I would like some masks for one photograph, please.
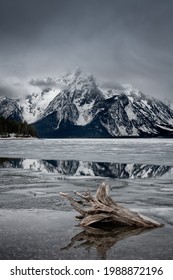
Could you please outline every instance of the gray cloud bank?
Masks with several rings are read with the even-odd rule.
[[[37,87],[41,89],[42,90],[47,90],[54,89],[58,88],[64,90],[62,89],[67,89],[67,86],[62,84],[63,83],[60,83],[49,77],[48,78],[42,79],[34,79],[32,78],[29,82],[29,84],[35,87]]]
[[[173,99],[172,89],[173,85],[172,72],[173,74],[173,0],[111,0],[107,1],[103,0],[29,0],[0,0],[0,38],[1,42],[0,49],[0,80],[15,77],[23,83],[24,80],[28,81],[35,86],[45,87],[41,77],[56,77],[63,72],[74,68],[77,64],[85,71],[92,73],[97,78],[109,81],[120,81],[116,86],[126,83],[130,84],[147,94],[156,97]],[[51,79],[44,83],[54,83]]]
[[[12,90],[10,86],[8,86],[0,85],[0,96],[14,97],[14,91]]]
[[[51,78],[47,77],[49,78],[43,79],[31,79],[29,82],[30,85],[38,87],[42,89],[46,88],[57,87],[57,83]]]
[[[7,81],[0,80],[0,97],[4,97],[5,96],[9,98],[20,98],[22,95],[23,97],[29,94],[29,91],[26,85],[20,84],[19,82]]]

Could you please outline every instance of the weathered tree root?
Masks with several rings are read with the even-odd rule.
[[[108,194],[109,186],[104,184],[100,185],[96,193],[95,197],[88,191],[82,194],[77,192],[74,193],[83,200],[82,201],[78,201],[70,196],[66,193],[60,193],[60,195],[67,198],[70,202],[74,209],[80,213],[79,219],[81,219],[79,225],[85,227],[91,225],[93,226],[97,224],[101,225],[105,225],[110,224],[118,226],[133,226],[137,227],[146,228],[162,227],[164,225],[155,221],[136,212],[131,211],[119,204],[114,201]]]

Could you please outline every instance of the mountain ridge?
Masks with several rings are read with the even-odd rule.
[[[60,87],[55,89],[48,88],[37,94],[35,93],[23,99],[0,98],[0,114],[8,118],[10,117],[25,120],[34,125],[40,137],[102,137],[157,137],[161,136],[168,137],[172,137],[173,133],[173,110],[162,102],[152,97],[148,97],[138,90],[115,90],[111,92],[109,89],[103,91],[92,75],[84,74],[79,68],[71,73],[68,73],[57,80]]]

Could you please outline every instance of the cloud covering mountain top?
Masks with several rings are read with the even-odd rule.
[[[75,67],[75,65],[80,65],[82,69],[94,74],[98,79],[130,84],[148,94],[157,97],[172,99],[172,93],[173,83],[172,79],[173,65],[173,36],[172,32],[173,18],[173,1],[169,0],[148,0],[144,1],[134,0],[90,0],[86,1],[82,0],[32,0],[28,1],[18,0],[13,1],[9,0],[0,0],[0,37],[1,41],[0,52],[0,81],[8,81],[6,89],[4,89],[9,95],[16,94],[16,90],[22,89],[19,93],[20,95],[24,94],[28,81],[38,85],[44,77],[58,77],[60,73],[64,72]],[[15,84],[20,83],[20,87]]]

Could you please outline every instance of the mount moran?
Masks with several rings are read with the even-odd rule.
[[[173,110],[159,100],[145,96],[142,92],[127,87],[116,89],[106,88],[96,82],[93,76],[85,74],[79,69],[74,71],[63,76],[56,81],[59,87],[46,88],[39,93],[34,93],[24,98],[18,99],[14,99],[6,97],[0,97],[0,116],[10,119],[14,119],[20,121],[26,121],[35,127],[39,137],[49,138],[72,137],[101,137],[109,138],[112,137],[173,137]]]

